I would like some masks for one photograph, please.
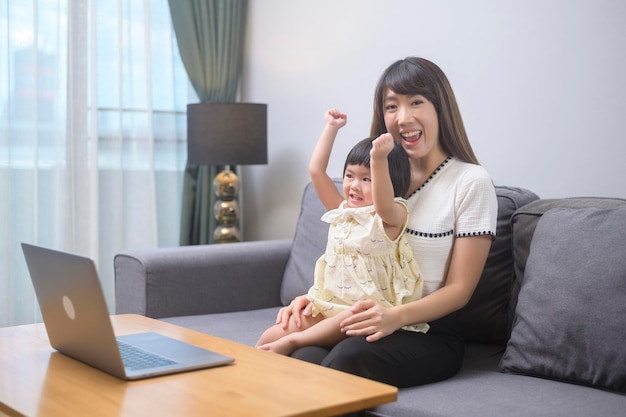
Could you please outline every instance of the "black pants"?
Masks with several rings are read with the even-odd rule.
[[[462,363],[464,354],[464,344],[456,328],[456,317],[451,315],[430,323],[431,328],[426,334],[400,330],[375,342],[367,342],[364,337],[349,337],[339,343],[329,351],[320,347],[307,347],[296,350],[292,355],[293,357],[396,386],[400,388],[435,382],[449,378],[457,373]]]

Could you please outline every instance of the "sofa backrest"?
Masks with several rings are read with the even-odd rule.
[[[511,288],[514,281],[514,268],[512,252],[512,240],[511,217],[516,210],[525,205],[540,198],[533,192],[523,188],[504,186],[496,186],[498,209],[496,236],[493,241],[480,281],[472,297],[466,306],[457,313],[458,326],[466,341],[480,343],[488,343],[505,344],[509,336],[508,321],[508,305]]]
[[[281,302],[285,305],[289,304],[296,296],[306,294],[313,283],[314,270],[317,259],[324,253],[326,245],[329,225],[319,220],[327,210],[321,202],[318,197],[312,183],[307,183],[302,199],[301,211],[297,223],[291,253],[284,272],[281,290]],[[342,182],[335,179],[335,184],[340,187]]]
[[[467,341],[487,343],[505,343],[508,332],[508,312],[507,305],[513,278],[513,262],[511,252],[511,233],[510,220],[513,213],[520,207],[539,198],[532,192],[521,188],[498,186],[496,190],[498,201],[498,210],[497,235],[494,241],[480,282],[472,298],[466,307],[458,313],[460,329]],[[313,186],[309,182],[304,191],[300,215],[297,224],[291,252],[283,277],[281,292],[281,302],[286,305],[297,296],[306,294],[313,282],[314,267],[317,260],[324,252],[327,238],[328,225],[319,220],[326,210],[317,196]],[[337,187],[341,188],[341,180],[335,180]]]

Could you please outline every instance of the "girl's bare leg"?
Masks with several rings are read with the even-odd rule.
[[[287,328],[283,328],[281,324],[274,325],[267,329],[261,336],[256,345],[258,347],[275,341],[285,336],[295,332],[299,332],[305,330],[323,320],[323,316],[319,314],[315,317],[301,315],[301,327],[297,327],[293,315],[289,320]]]
[[[340,322],[352,314],[349,309],[335,316],[322,320],[305,329],[298,331],[288,333],[279,338],[264,344],[260,343],[256,345],[260,349],[274,352],[285,355],[289,355],[296,349],[305,346],[310,346],[314,345],[326,347],[331,347],[347,337],[340,329]]]

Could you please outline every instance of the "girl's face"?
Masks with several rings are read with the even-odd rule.
[[[371,173],[368,167],[361,165],[347,165],[343,178],[343,193],[348,206],[352,208],[363,207],[372,205],[373,201],[371,185]]]
[[[410,159],[422,159],[434,152],[444,154],[439,145],[439,125],[437,113],[433,104],[421,95],[399,95],[388,89],[384,97],[383,107],[384,113],[384,122],[389,133],[402,144]]]

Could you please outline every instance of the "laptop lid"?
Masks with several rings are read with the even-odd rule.
[[[118,340],[115,336],[95,265],[92,259],[73,254],[22,243],[22,248],[33,284],[51,346],[60,352],[122,379],[135,379],[216,366],[232,363],[235,359],[155,333],[146,333],[122,336],[118,338],[131,345],[138,339],[139,348],[171,359],[176,363],[140,370],[126,369],[118,346]]]

